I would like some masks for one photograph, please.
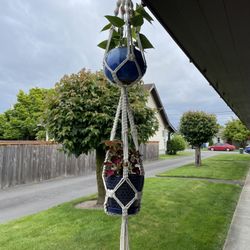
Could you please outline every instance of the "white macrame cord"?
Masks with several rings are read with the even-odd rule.
[[[122,168],[122,177],[112,189],[107,187],[107,179],[110,178],[106,176],[107,167],[105,164],[108,160],[110,155],[110,150],[107,151],[104,164],[102,176],[104,185],[106,192],[104,207],[105,212],[110,215],[115,215],[108,210],[109,199],[113,200],[120,206],[122,213],[122,220],[120,236],[120,250],[129,250],[128,223],[129,210],[133,204],[137,203],[140,204],[142,193],[141,189],[138,191],[131,180],[131,175],[129,172],[130,161],[129,163],[129,148],[128,135],[131,134],[131,135],[135,150],[138,155],[138,160],[137,164],[140,168],[140,175],[144,179],[144,170],[143,165],[139,151],[139,147],[137,131],[132,112],[129,105],[128,92],[128,86],[119,80],[117,73],[129,60],[134,62],[138,72],[138,76],[136,80],[128,85],[131,86],[139,81],[142,77],[143,73],[135,55],[130,21],[133,14],[133,4],[131,0],[118,0],[116,8],[114,12],[115,16],[120,16],[125,22],[125,29],[120,31],[124,32],[127,42],[127,56],[115,69],[111,69],[107,62],[107,57],[110,50],[111,42],[113,34],[116,28],[113,25],[110,30],[109,37],[106,48],[103,63],[104,67],[110,72],[115,83],[119,85],[121,89],[121,93],[110,137],[111,142],[115,140],[118,124],[121,116],[121,131],[123,155]],[[127,204],[123,204],[117,195],[120,190],[124,191],[123,189],[124,185],[130,189],[130,194],[131,200],[129,200]],[[138,46],[140,50],[145,67],[146,67],[146,62],[144,53],[142,46],[138,29],[136,29],[136,35]],[[108,77],[109,82],[113,83]],[[131,174],[135,176],[136,174]]]

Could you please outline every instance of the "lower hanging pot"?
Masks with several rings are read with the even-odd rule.
[[[135,200],[128,209],[128,215],[133,215],[139,212],[140,208],[141,200],[141,193],[143,188],[144,180],[144,176],[140,175],[130,174],[129,173],[128,180],[123,180],[122,184],[119,186],[123,178],[122,176],[116,176],[114,175],[106,177],[105,180],[106,186],[108,190],[114,190],[114,193],[117,199],[121,202],[123,206],[125,206],[132,200],[133,200],[136,195],[137,192],[139,194],[137,199]],[[114,198],[110,197],[108,197],[107,201],[105,204],[106,211],[108,214],[121,215],[122,213],[122,208],[119,204]],[[131,187],[131,183],[132,185],[134,187]]]

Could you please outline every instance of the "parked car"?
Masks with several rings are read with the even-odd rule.
[[[245,147],[245,151],[246,153],[250,153],[250,145],[249,145]]]
[[[217,143],[213,145],[208,147],[209,150],[214,151],[232,151],[236,149],[235,146],[227,143]]]

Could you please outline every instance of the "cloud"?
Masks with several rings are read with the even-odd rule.
[[[52,87],[65,74],[77,72],[83,67],[93,70],[99,70],[102,66],[103,51],[96,46],[99,42],[107,38],[108,34],[99,31],[107,22],[103,16],[107,14],[112,14],[116,4],[112,1],[86,0],[71,0],[65,1],[51,0],[13,0],[2,2],[0,12],[0,28],[1,32],[0,49],[0,87],[2,91],[0,103],[0,112],[4,111],[14,103],[17,92],[21,89],[26,91],[32,87]],[[198,109],[210,112],[223,111],[229,111],[229,109],[184,54],[156,20],[153,25],[148,24],[143,27],[143,32],[151,41],[156,49],[147,51],[148,70],[145,77],[145,83],[155,82],[163,103],[171,121],[177,126],[180,115],[185,111]],[[227,119],[219,118],[223,124]]]

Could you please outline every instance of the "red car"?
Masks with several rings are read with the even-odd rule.
[[[226,143],[217,143],[213,145],[208,147],[209,150],[214,151],[232,151],[236,149],[237,148],[233,145]]]

